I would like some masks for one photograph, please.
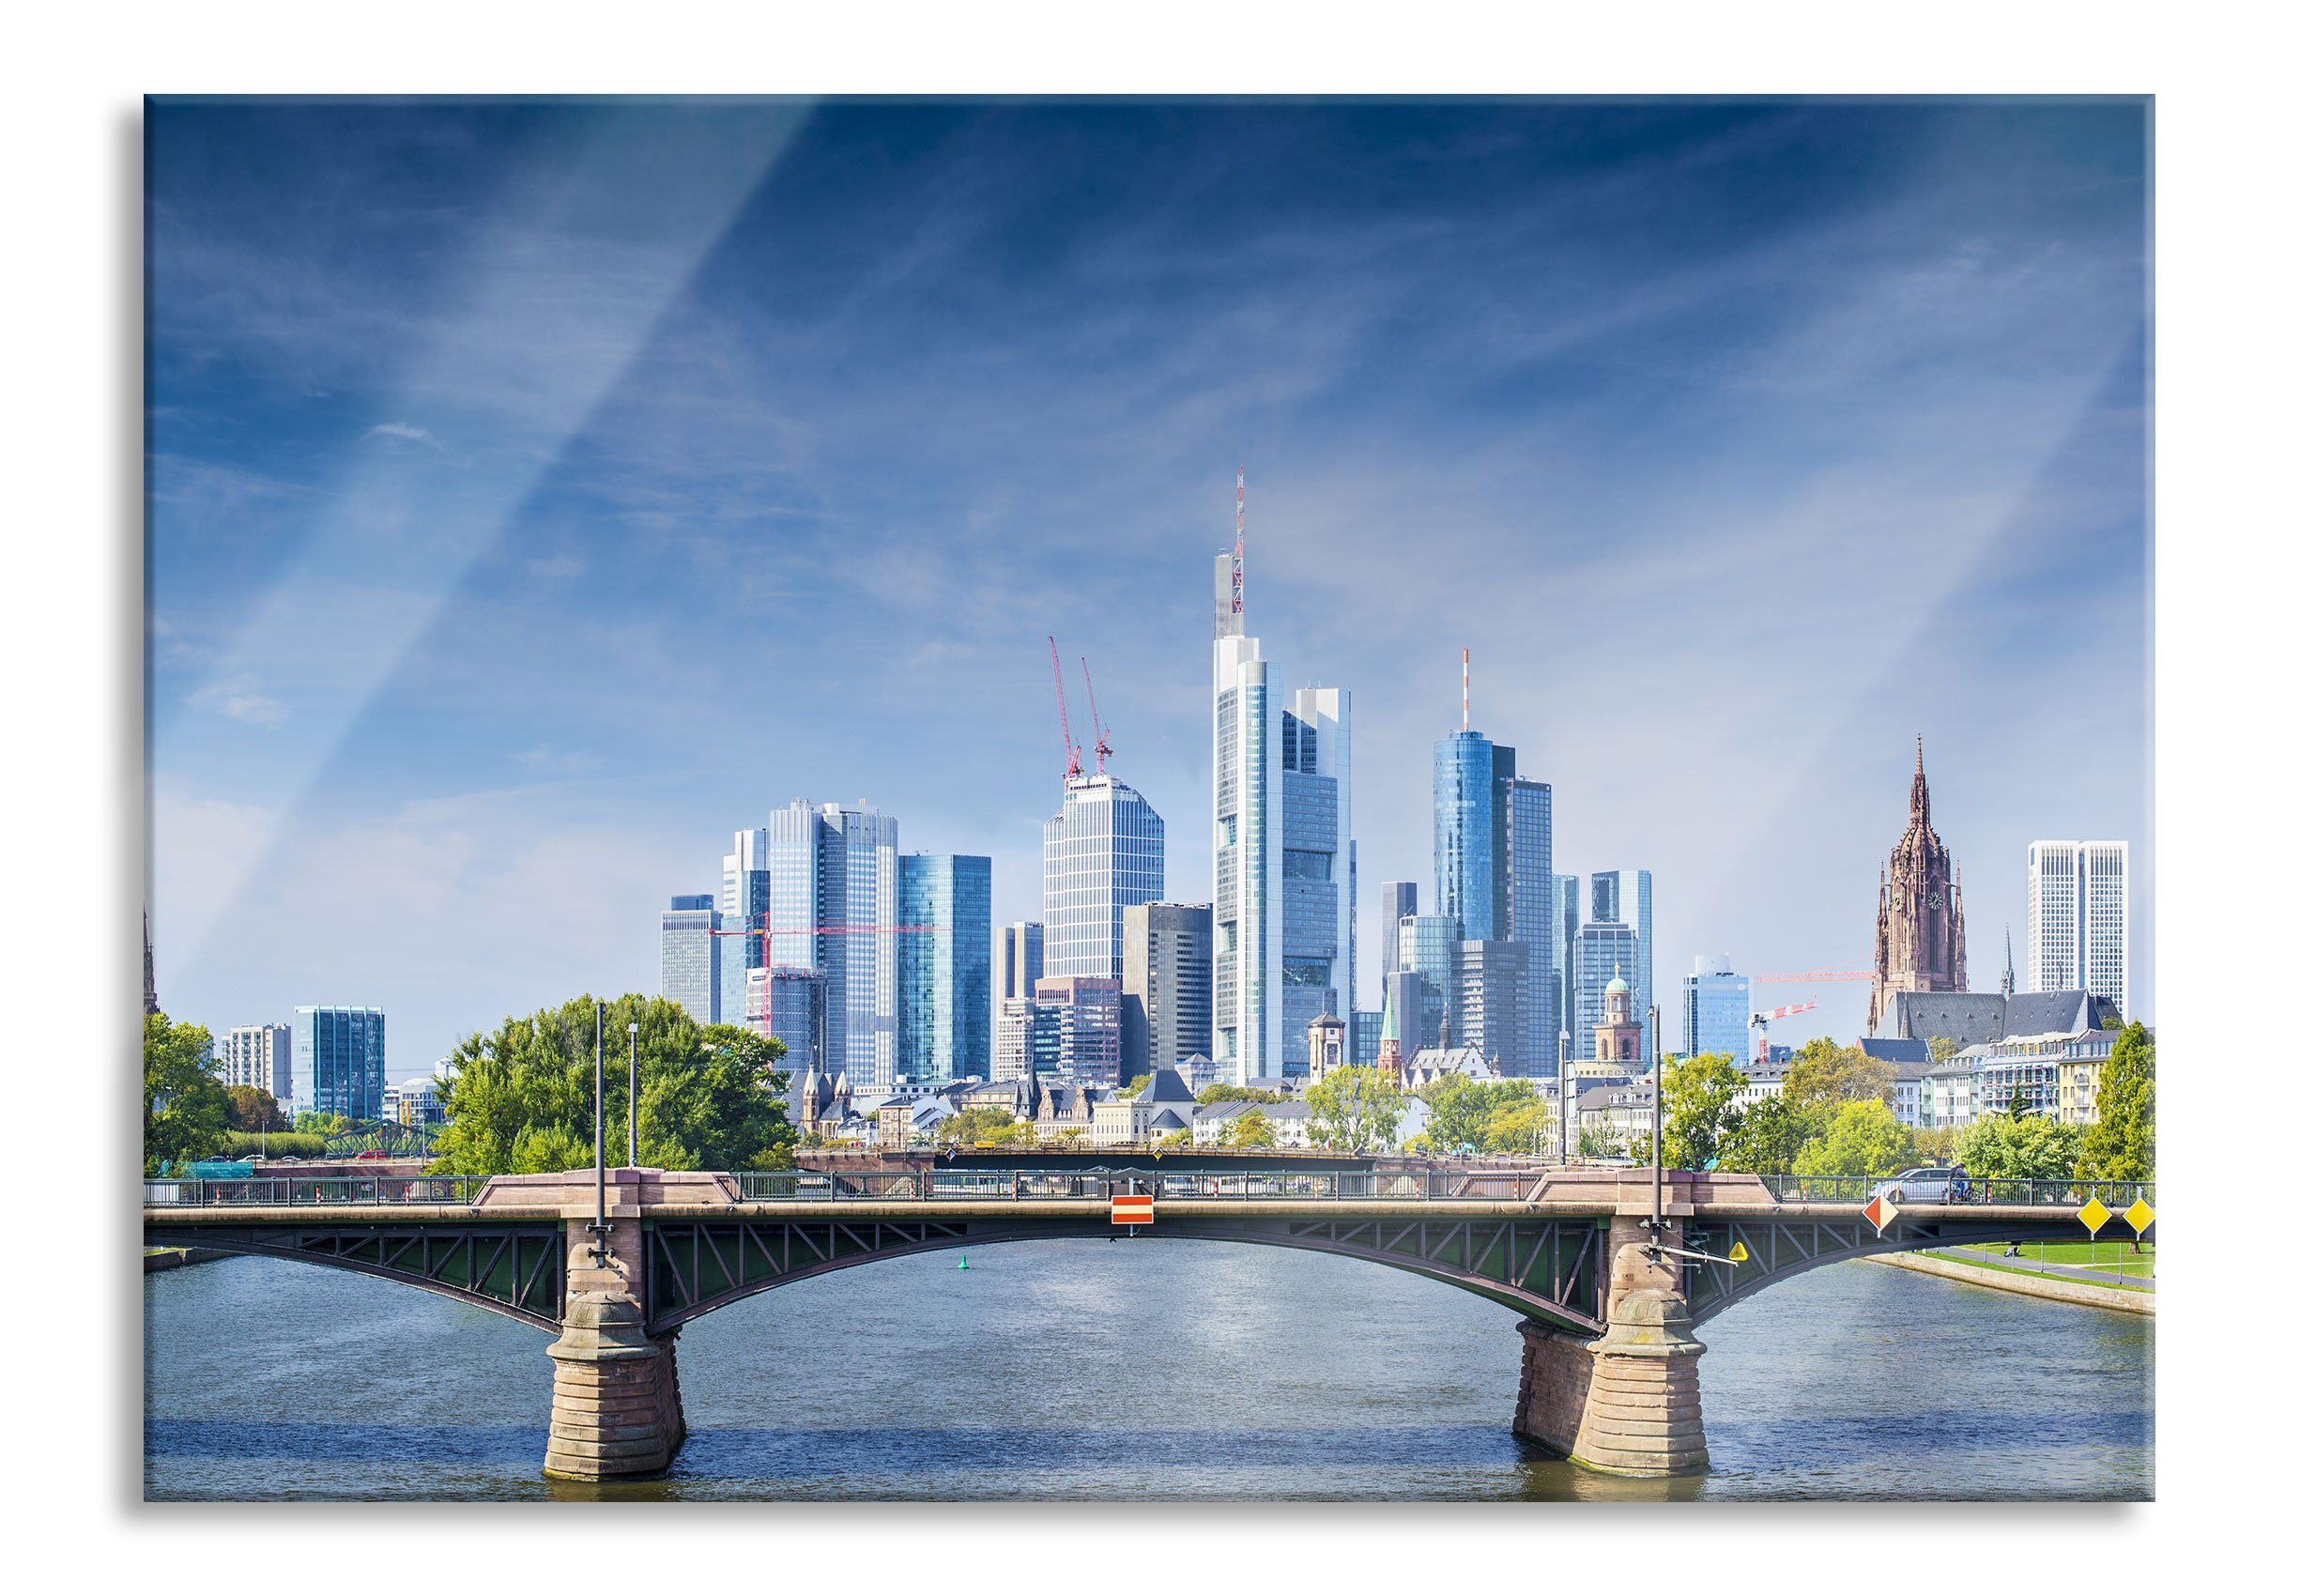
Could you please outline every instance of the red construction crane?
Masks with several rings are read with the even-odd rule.
[[[1866,969],[1763,974],[1753,977],[1756,982],[1771,984],[1802,984],[1826,982],[1867,982],[1874,978],[1874,971]]]
[[[1078,780],[1081,774],[1081,750],[1071,738],[1067,725],[1066,703],[1058,652],[1053,637],[1050,635],[1048,638],[1053,667],[1062,735],[1066,757],[1066,785]]]
[[[1817,1002],[1807,1002],[1775,1008],[1766,1012],[1753,1014],[1749,1024],[1758,1033],[1754,1061],[1761,1065],[1769,1060],[1771,1052],[1768,1027],[1771,1021],[1813,1010],[1818,1006]]]
[[[1081,656],[1081,667],[1089,694],[1090,713],[1096,735],[1094,750],[1096,760],[1096,776],[1103,775],[1106,759],[1114,751],[1107,742],[1106,730],[1100,722],[1090,673],[1085,657]]]

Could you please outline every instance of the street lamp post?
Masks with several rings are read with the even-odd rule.
[[[627,1026],[630,1041],[629,1091],[627,1111],[629,1167],[636,1169],[637,1165],[638,1146],[636,1117],[638,1103],[638,1080],[636,1051],[636,1039],[639,1027],[635,1020]]]
[[[1649,1226],[1655,1262],[1659,1261],[1664,1221],[1664,1188],[1662,1163],[1664,1112],[1662,1059],[1658,1047],[1659,1005],[1655,1004],[1648,1006],[1647,1048],[1651,1063],[1653,1111],[1650,1150],[1653,1167],[1652,1205]]]
[[[593,1237],[591,1250],[595,1266],[603,1266],[608,1254],[606,1240],[608,1230],[605,1211],[604,1128],[604,1004],[594,999],[595,1036],[594,1058],[594,1131],[595,1216],[589,1228]]]

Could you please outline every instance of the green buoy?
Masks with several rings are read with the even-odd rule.
[[[966,1270],[969,1266],[965,1254],[961,1254],[958,1264],[960,1270]]]

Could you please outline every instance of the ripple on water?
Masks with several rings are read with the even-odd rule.
[[[2153,1495],[2153,1325],[2148,1321],[1994,1293],[1872,1265],[1836,1265],[1783,1283],[1704,1327],[1703,1386],[1713,1473],[1698,1481],[1621,1481],[1586,1473],[1510,1435],[1520,1344],[1509,1309],[1396,1270],[1275,1248],[1149,1241],[1018,1244],[905,1258],[798,1283],[705,1316],[682,1332],[680,1360],[691,1436],[670,1475],[636,1484],[577,1487],[538,1475],[548,1417],[547,1337],[531,1327],[386,1281],[278,1260],[237,1259],[146,1277],[146,1494],[186,1498],[1233,1499],[2145,1498]]]

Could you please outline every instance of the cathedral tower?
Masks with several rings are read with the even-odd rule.
[[[1889,993],[1895,991],[1961,991],[1967,990],[1964,920],[1960,881],[1944,845],[1933,827],[1920,737],[1910,793],[1909,824],[1881,874],[1876,932],[1876,959],[1867,1029],[1874,1036]]]

